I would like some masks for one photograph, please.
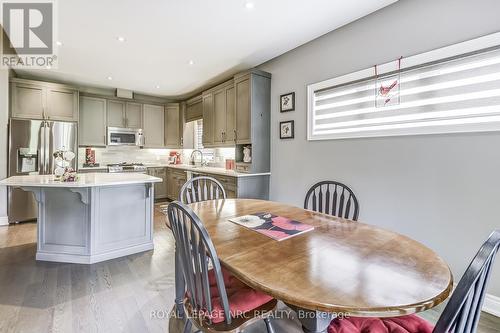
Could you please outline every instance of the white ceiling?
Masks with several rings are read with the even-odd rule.
[[[174,97],[187,94],[200,87],[237,72],[260,64],[328,32],[390,4],[397,0],[251,0],[255,8],[247,9],[245,0],[65,0],[58,2],[58,38],[63,44],[59,49],[59,68],[50,70],[16,71],[20,74],[36,75],[49,79],[91,86],[128,89],[148,94]],[[117,36],[125,37],[125,42],[118,42]]]

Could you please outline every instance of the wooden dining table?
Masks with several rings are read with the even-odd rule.
[[[210,235],[222,265],[249,286],[266,293],[282,301],[296,311],[304,332],[325,332],[331,320],[339,316],[387,317],[406,315],[419,312],[432,308],[446,299],[452,290],[452,275],[446,262],[426,246],[406,236],[373,225],[347,220],[276,202],[248,199],[226,199],[200,202],[189,205],[200,218]],[[314,226],[313,230],[282,241],[278,241],[227,220],[234,217],[265,212],[299,221]]]

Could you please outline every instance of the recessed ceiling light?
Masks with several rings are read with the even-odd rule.
[[[189,62],[189,65],[194,65],[194,61],[193,60],[189,60],[188,64]]]
[[[124,42],[125,41],[125,37],[121,36],[118,36],[117,39],[119,42]]]
[[[108,80],[112,80],[113,78],[110,76],[107,77]]]
[[[51,69],[51,67],[52,66],[48,65],[47,64],[46,69]]]
[[[158,85],[156,85],[156,88],[159,89],[161,87]]]
[[[249,1],[248,0],[245,4],[245,8],[249,9],[253,9],[255,6],[255,4],[253,2]]]
[[[62,46],[64,44],[60,41],[56,41],[56,45],[58,46]]]

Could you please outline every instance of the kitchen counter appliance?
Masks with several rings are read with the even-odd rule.
[[[147,168],[144,164],[140,163],[130,163],[125,162],[121,163],[109,164],[107,165],[108,169],[108,173],[122,173],[126,172],[143,173],[147,173]]]
[[[113,127],[107,127],[107,142],[108,146],[116,146],[120,145],[133,146],[137,146],[141,147],[144,146],[144,137],[142,129],[121,128]]]
[[[55,160],[53,153],[58,150],[68,150],[77,153],[78,149],[77,144],[77,124],[72,122],[61,122],[42,120],[32,120],[10,119],[9,126],[9,154],[8,171],[9,177],[13,176],[30,175],[48,175],[53,174],[55,167]],[[12,223],[36,219],[37,215],[37,203],[32,193],[16,188],[8,187],[8,215],[9,223]],[[69,167],[76,169],[77,158],[74,158]]]

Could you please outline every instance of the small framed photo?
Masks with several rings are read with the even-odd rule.
[[[280,112],[284,112],[293,111],[295,110],[295,92],[291,92],[291,93],[284,94],[280,96]]]
[[[290,121],[286,121],[280,122],[280,139],[293,139],[294,137],[294,121],[292,120]]]

